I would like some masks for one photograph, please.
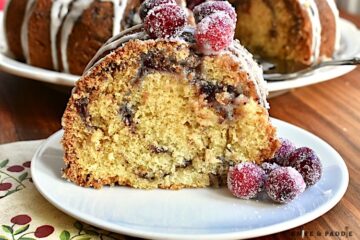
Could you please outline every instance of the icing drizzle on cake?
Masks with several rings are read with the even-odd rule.
[[[335,0],[328,0],[328,3],[332,11],[335,18],[336,27],[336,31],[335,48],[333,49],[338,50],[340,49],[340,47],[341,33],[339,27],[340,16],[339,15],[339,11],[336,5]]]
[[[25,13],[24,20],[22,24],[21,31],[21,47],[22,47],[26,62],[29,64],[31,64],[29,56],[28,36],[28,28],[29,24],[28,23],[34,9],[35,5],[35,0],[28,0]]]
[[[125,8],[126,10],[127,2],[129,0],[101,0],[104,2],[110,2],[113,4],[114,14],[114,18],[113,23],[114,21],[113,28],[113,36],[120,33],[121,29],[121,22],[124,16]]]
[[[312,23],[312,52],[313,54],[310,60],[311,62],[315,62],[319,59],[320,55],[321,39],[321,31],[322,29],[320,20],[319,11],[317,5],[314,0],[300,0],[300,2],[304,10],[307,11],[308,15],[309,16]]]
[[[64,72],[69,72],[69,68],[67,52],[68,41],[76,20],[82,15],[83,11],[89,7],[92,2],[93,1],[85,0],[78,0],[74,2],[72,7],[63,24],[61,35],[61,46],[60,51],[61,49],[62,62],[64,70]]]
[[[52,5],[51,12],[51,26],[50,30],[51,48],[53,65],[55,70],[59,70],[58,56],[57,51],[57,34],[61,26],[64,19],[67,15],[69,10],[70,4],[73,0],[54,0]]]
[[[67,49],[69,38],[72,32],[72,30],[76,22],[83,13],[95,0],[53,0],[50,12],[50,34],[52,63],[55,70],[60,70],[58,59],[58,43],[57,38],[60,33],[60,53],[64,72],[69,72],[69,66],[68,62]],[[27,64],[31,64],[29,54],[28,28],[30,19],[38,1],[34,0],[28,0],[27,2],[26,9],[21,32],[21,44]],[[112,35],[114,36],[120,33],[121,29],[121,23],[124,17],[126,8],[128,4],[128,0],[101,0],[101,2],[108,2],[112,3],[114,15],[113,20],[113,28]],[[7,3],[7,7],[10,4],[11,0]]]

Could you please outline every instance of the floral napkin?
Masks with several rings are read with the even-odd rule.
[[[86,240],[97,239],[112,240],[119,239],[126,240],[135,238],[122,236],[99,229],[78,221],[58,210],[45,200],[36,189],[32,182],[30,170],[31,162],[31,158],[42,141],[30,141],[26,142],[22,142],[0,145],[0,240],[23,240],[46,239],[69,240]]]

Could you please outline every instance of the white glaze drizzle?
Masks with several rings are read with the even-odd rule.
[[[147,35],[143,33],[145,32],[138,32],[140,33],[136,33],[129,35],[126,36],[120,40],[116,41],[118,42],[116,44],[115,42],[106,46],[101,50],[105,52],[114,49],[113,47],[117,45],[118,44],[120,44],[120,46],[122,46],[121,43],[120,42],[126,43],[127,42],[132,39],[142,39]],[[102,58],[100,59],[94,63],[93,64],[94,66],[98,64],[102,59]],[[88,66],[85,70],[85,72],[90,69],[92,68],[88,69]],[[92,65],[91,64],[88,65],[90,66]],[[101,56],[101,55],[102,54],[98,55]],[[89,62],[91,63],[93,62]]]
[[[97,65],[102,59],[100,57],[109,51],[114,50],[122,46],[122,44],[127,42],[132,39],[145,39],[147,38],[147,34],[145,32],[141,31],[142,25],[137,25],[124,31],[120,34],[112,37],[100,48],[92,59],[88,64],[85,69],[84,72],[85,73],[90,70],[93,66]]]
[[[109,39],[98,51],[92,59],[85,68],[84,72],[85,76],[89,70],[96,65],[107,55],[103,56],[106,52],[109,52],[109,55],[112,50],[115,50],[120,47],[125,43],[131,40],[135,39],[144,40],[148,40],[149,36],[143,31],[142,32],[143,24],[139,24],[132,27]],[[171,41],[179,41],[184,43],[188,43],[187,42],[180,38],[172,38],[166,40]],[[190,31],[194,33],[193,29],[192,28],[191,30],[189,26],[187,26],[184,31]]]
[[[312,48],[311,46],[312,55],[310,61],[310,63],[316,63],[318,60],[320,55],[321,39],[321,33],[322,29],[320,20],[319,11],[316,3],[315,0],[300,0],[300,3],[302,7],[305,11],[307,11],[309,17],[312,24]]]
[[[57,34],[59,30],[64,19],[68,13],[69,9],[69,6],[72,1],[73,0],[53,0],[53,3],[51,9],[51,17],[50,21],[51,21],[50,31],[51,49],[51,53],[53,65],[54,69],[58,71],[59,69],[58,57],[57,46]]]
[[[29,21],[35,6],[35,0],[28,0],[26,7],[24,19],[21,28],[21,45],[25,59],[28,64],[32,64],[31,63],[29,55],[29,51],[28,34]]]
[[[268,94],[267,82],[264,80],[263,76],[263,72],[260,66],[254,61],[253,56],[250,52],[249,52],[242,46],[238,40],[235,40],[231,46],[229,48],[230,52],[232,52],[235,56],[235,60],[239,62],[240,62],[242,70],[243,70],[248,74],[249,80],[253,82],[255,86],[259,100],[260,104],[264,106],[264,107],[268,109],[269,105],[266,99],[266,98]]]
[[[62,30],[61,35],[61,41],[60,46],[61,44],[60,52],[61,50],[62,61],[64,72],[70,72],[68,60],[67,51],[68,41],[76,20],[78,19],[86,8],[88,8],[93,1],[87,0],[76,0],[73,5],[65,19]],[[106,2],[111,2],[113,6],[114,15],[113,20],[113,27],[112,36],[117,35],[121,30],[121,24],[127,4],[127,0],[100,0]],[[56,44],[56,38],[55,40],[55,46]],[[56,47],[54,49],[56,52]]]
[[[69,68],[67,52],[68,41],[73,29],[75,23],[82,14],[84,10],[88,8],[91,4],[94,1],[90,0],[75,0],[71,8],[64,21],[61,33],[61,37],[60,48],[62,60],[63,70],[64,72],[69,73]]]
[[[334,0],[327,0],[330,7],[332,11],[335,18],[335,29],[336,33],[335,40],[335,44],[334,49],[335,51],[340,49],[341,33],[339,27],[340,27],[339,22],[340,20],[339,11]]]
[[[114,15],[113,22],[113,31],[112,36],[114,36],[120,33],[121,29],[121,22],[124,16],[125,10],[126,10],[127,2],[129,0],[101,0],[104,2],[112,2],[113,6]]]

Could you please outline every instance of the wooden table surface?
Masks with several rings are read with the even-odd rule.
[[[270,236],[259,238],[263,240],[268,239],[304,239],[299,234],[311,235],[320,232],[322,236],[314,237],[305,237],[305,239],[346,239],[329,235],[346,230],[349,239],[360,239],[360,111],[360,67],[351,73],[334,80],[295,90],[270,100],[271,108],[270,112],[271,116],[299,126],[313,133],[326,141],[336,149],[343,157],[348,167],[350,175],[350,183],[344,198],[330,211],[312,222],[291,230]],[[61,128],[60,120],[71,90],[67,89],[62,92],[42,83],[21,78],[0,72],[0,144],[14,141],[40,139],[45,138]],[[353,21],[360,27],[360,17],[345,15],[342,16]]]

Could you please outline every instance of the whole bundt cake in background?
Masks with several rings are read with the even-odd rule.
[[[5,29],[6,37],[9,49],[16,59],[23,61],[38,67],[71,73],[80,75],[89,61],[104,42],[124,29],[140,23],[140,19],[138,15],[139,0],[9,0],[6,7],[5,14]]]
[[[339,13],[334,0],[280,0],[276,1],[266,0],[229,0],[236,7],[238,18],[236,36],[253,54],[257,54],[263,58],[284,60],[288,60],[308,65],[333,57],[335,50],[340,46],[340,33],[338,24],[339,18]]]
[[[174,4],[161,4],[147,10],[143,25],[136,26],[123,32],[106,43],[100,50],[76,85],[63,117],[64,136],[62,141],[65,161],[64,177],[81,186],[98,188],[107,185],[125,185],[137,188],[156,188],[177,189],[187,187],[203,187],[224,183],[229,166],[242,162],[254,162],[259,163],[273,156],[279,145],[275,129],[271,124],[267,110],[266,93],[266,84],[263,78],[261,69],[253,59],[251,54],[236,41],[233,41],[235,22],[232,17],[235,13],[231,7],[209,12],[199,20],[195,28],[187,26],[184,10]]]

